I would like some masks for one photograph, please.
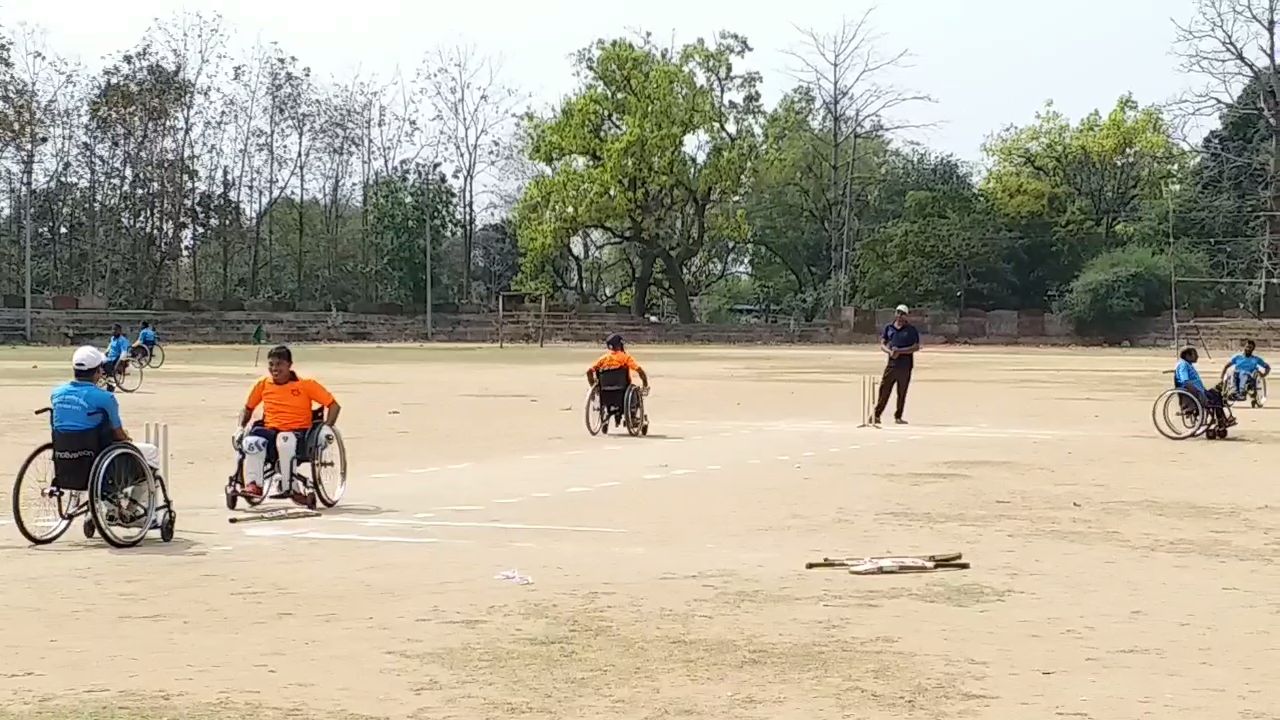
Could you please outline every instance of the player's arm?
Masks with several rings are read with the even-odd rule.
[[[334,396],[318,381],[308,379],[305,384],[308,395],[312,401],[324,407],[326,411],[324,422],[331,427],[335,427],[342,408]]]
[[[883,352],[888,355],[893,356],[893,350],[890,346],[889,341],[889,336],[888,325],[882,332],[880,345]]]
[[[646,372],[633,357],[628,356],[628,365],[629,369],[635,372],[640,378],[642,382],[643,388],[647,389],[650,383]]]
[[[243,427],[248,424],[255,409],[262,403],[263,395],[263,385],[265,378],[255,383],[239,415],[238,426]]]
[[[120,414],[118,401],[114,394],[103,392],[100,397],[99,410],[104,414],[110,426],[113,439],[118,442],[131,442],[132,438],[124,428]]]
[[[1235,365],[1235,360],[1236,359],[1232,358],[1224,365],[1220,374],[1225,375],[1228,370],[1232,369]]]
[[[590,366],[586,372],[586,377],[590,386],[594,386],[596,384],[598,371],[604,359],[602,358],[596,361],[592,366]]]

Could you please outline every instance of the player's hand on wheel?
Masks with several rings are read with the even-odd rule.
[[[642,388],[642,396],[647,397],[649,396],[650,392],[650,386],[646,386]]]

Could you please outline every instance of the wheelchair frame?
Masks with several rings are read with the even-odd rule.
[[[631,436],[646,436],[649,430],[649,421],[644,405],[644,398],[640,387],[629,383],[624,393],[621,411],[621,421]],[[596,382],[588,393],[585,405],[585,424],[590,435],[607,434],[610,415],[602,400],[600,383]]]
[[[306,490],[305,508],[315,511],[318,503],[327,508],[333,508],[340,502],[346,491],[347,464],[345,447],[340,430],[323,422],[323,409],[313,410],[313,423],[304,436],[308,452],[303,457],[295,456],[290,481],[301,481]],[[264,487],[260,496],[245,494],[243,476],[245,455],[243,448],[236,444],[237,461],[235,471],[229,477],[224,490],[228,510],[237,510],[239,498],[244,498],[250,507],[256,507],[268,498],[279,499],[290,497],[285,490],[272,495],[268,492],[271,487]],[[337,463],[339,475],[336,488],[331,487],[325,478],[323,468],[332,464],[318,461],[317,455],[324,449],[319,444],[321,428],[327,428],[333,435],[338,451]],[[264,475],[282,474],[277,466],[267,464],[263,471],[275,470]],[[309,477],[297,471],[303,463],[309,465]],[[249,429],[262,426],[261,420],[250,424]]]
[[[1228,434],[1227,427],[1219,427],[1211,408],[1207,407],[1196,394],[1180,387],[1165,389],[1155,400],[1152,410],[1152,420],[1158,432],[1163,436],[1172,440],[1184,440],[1202,435],[1209,439],[1225,439]],[[1231,409],[1224,396],[1223,411],[1228,418],[1232,417]],[[1169,411],[1173,403],[1177,404],[1176,412],[1171,416]]]
[[[151,346],[147,346],[141,343],[133,344],[130,349],[130,356],[135,359],[139,367],[158,369],[164,364],[165,357],[165,353],[161,344],[158,342]]]
[[[39,536],[32,531],[22,513],[22,487],[28,471],[35,460],[45,453],[49,454],[56,478],[56,461],[53,457],[55,443],[51,441],[41,445],[26,458],[15,479],[12,495],[12,508],[15,524],[22,535],[35,546],[52,543],[63,536],[77,517],[87,516],[82,529],[87,539],[99,533],[110,546],[121,548],[137,546],[151,529],[159,529],[162,541],[167,543],[173,540],[177,515],[173,508],[164,475],[153,470],[133,442],[111,442],[97,452],[89,471],[85,491],[67,490],[50,485],[40,489],[44,499],[55,498],[58,508],[58,519],[52,531]],[[146,520],[136,537],[122,538],[109,529],[114,526],[108,507],[104,507],[99,489],[107,481],[106,472],[110,463],[123,455],[131,456],[145,471],[147,481],[152,487]],[[168,446],[159,446],[162,466],[167,470]],[[52,408],[35,410],[36,415],[49,414],[52,429]],[[158,491],[161,502],[154,502]],[[83,492],[88,496],[83,499],[77,497]],[[75,501],[64,505],[64,500]]]

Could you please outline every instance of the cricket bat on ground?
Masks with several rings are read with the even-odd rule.
[[[829,558],[825,557],[819,562],[807,562],[804,569],[850,567],[859,566],[871,561],[895,558],[906,558],[935,563],[952,563],[962,560],[963,554],[959,552],[926,555],[867,556],[842,558]]]
[[[228,522],[234,524],[240,523],[286,519],[297,519],[313,517],[317,517],[321,515],[320,511],[287,508],[260,513],[256,513],[248,515],[233,516],[228,518]]]

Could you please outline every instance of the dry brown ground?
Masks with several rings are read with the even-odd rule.
[[[1150,403],[1167,381],[1168,353],[931,349],[920,356],[906,428],[857,429],[858,373],[878,371],[882,357],[870,349],[635,349],[656,380],[651,402],[655,438],[589,438],[582,427],[583,370],[594,348],[298,347],[300,369],[325,381],[342,398],[352,486],[344,505],[315,520],[229,525],[222,499],[234,414],[253,376],[252,349],[178,348],[137,394],[121,397],[126,423],[139,435],[145,419],[169,422],[174,451],[172,488],[181,511],[177,540],[116,552],[73,531],[52,546],[28,548],[8,521],[8,478],[0,489],[0,718],[195,718],[993,718],[1280,718],[1277,539],[1276,412],[1246,409],[1231,443],[1163,441],[1150,426]],[[69,350],[0,351],[0,466],[13,469],[47,431],[27,410],[43,404]],[[975,564],[969,572],[868,578],[802,569],[804,561],[831,554],[960,550]],[[535,579],[528,587],[496,580],[495,573],[515,568]]]

